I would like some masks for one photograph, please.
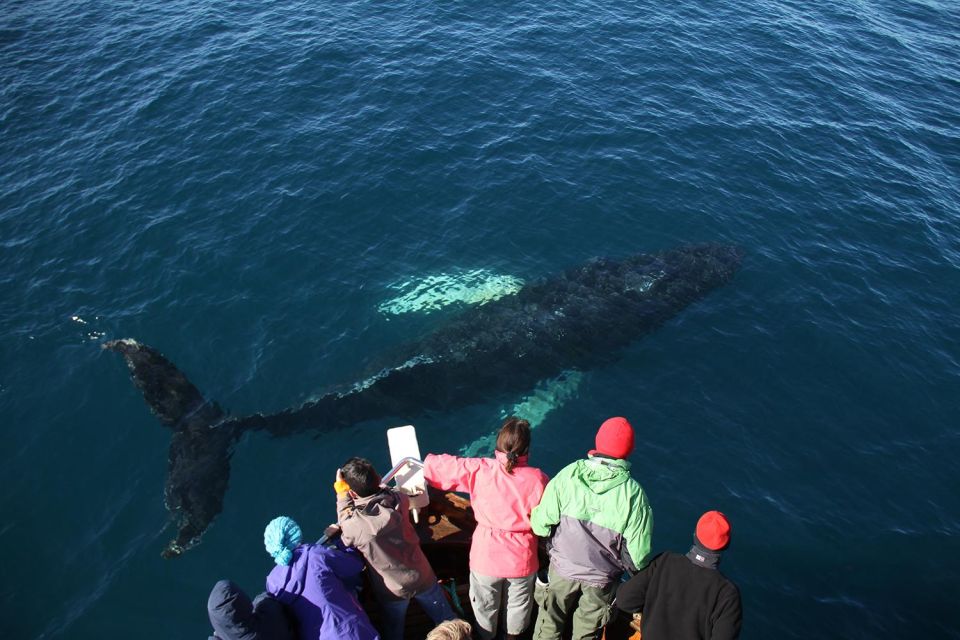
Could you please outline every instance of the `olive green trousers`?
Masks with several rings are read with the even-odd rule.
[[[561,577],[550,568],[549,581],[546,585],[538,581],[535,590],[534,598],[539,607],[538,615],[534,633],[534,640],[559,640],[572,614],[572,631],[571,640],[593,640],[600,637],[603,627],[609,620],[616,587],[615,583],[602,588]]]

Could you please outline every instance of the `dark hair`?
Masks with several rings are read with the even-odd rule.
[[[505,420],[497,437],[496,450],[507,454],[505,469],[508,473],[512,474],[518,458],[528,454],[530,445],[530,426],[527,420],[511,416]]]
[[[380,491],[381,478],[370,461],[363,458],[353,457],[348,460],[341,468],[341,472],[344,480],[349,486],[351,490],[361,497],[368,497]]]

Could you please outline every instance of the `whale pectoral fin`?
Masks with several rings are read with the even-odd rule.
[[[538,383],[532,392],[510,407],[504,410],[501,417],[514,416],[527,420],[532,430],[546,420],[548,414],[560,407],[575,396],[584,378],[584,373],[578,370],[567,370],[555,377]],[[498,432],[494,431],[480,437],[461,448],[460,455],[467,457],[486,456],[495,449]]]
[[[399,315],[409,313],[431,313],[452,305],[482,305],[505,296],[516,294],[523,286],[523,281],[513,276],[494,273],[483,269],[467,270],[423,276],[402,281],[390,286],[400,294],[380,304],[377,310],[386,315]]]
[[[165,504],[177,529],[177,534],[161,554],[166,558],[177,556],[199,543],[202,534],[222,510],[224,497],[227,489],[230,471],[230,460],[236,431],[229,428],[204,426],[174,433],[170,446],[168,458],[168,472],[165,489]]]

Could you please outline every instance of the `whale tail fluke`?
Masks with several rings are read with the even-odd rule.
[[[222,418],[223,412],[216,403],[209,403],[183,373],[157,350],[132,339],[120,339],[104,343],[101,348],[119,353],[123,356],[130,371],[133,382],[141,391],[148,406],[164,425],[172,428],[176,431],[190,426],[192,422],[206,418],[211,422]]]
[[[162,552],[164,558],[175,557],[199,543],[201,535],[221,511],[229,479],[232,447],[241,431],[223,421],[224,411],[215,403],[207,401],[183,373],[157,350],[131,339],[121,339],[103,343],[102,348],[122,354],[130,371],[133,382],[141,391],[148,406],[163,424],[173,430],[168,456],[168,471],[164,491],[165,505],[177,529],[177,535]]]

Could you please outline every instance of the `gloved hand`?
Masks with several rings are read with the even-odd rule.
[[[338,497],[344,495],[350,491],[350,487],[343,478],[341,470],[338,467],[336,474],[335,482],[333,486],[336,493]]]

